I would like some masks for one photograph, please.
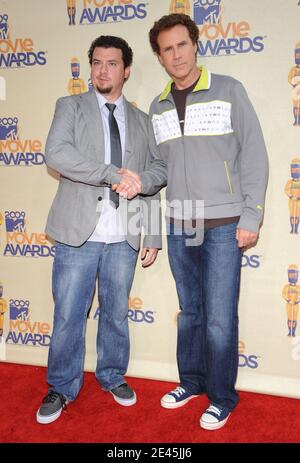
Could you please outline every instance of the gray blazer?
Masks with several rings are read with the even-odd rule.
[[[88,92],[80,95],[64,97],[57,100],[54,117],[46,143],[45,156],[46,164],[60,174],[60,179],[58,189],[49,213],[46,228],[46,233],[55,240],[73,246],[79,246],[87,240],[95,228],[101,213],[101,203],[103,192],[103,186],[109,186],[114,183],[119,183],[120,177],[117,166],[104,164],[104,135],[100,111],[96,95],[93,89]],[[161,248],[161,238],[159,202],[159,194],[151,196],[138,196],[130,201],[120,197],[120,209],[127,241],[134,249],[139,250],[141,228],[144,228],[144,247]],[[147,127],[148,119],[147,115],[132,105],[124,97],[125,107],[125,126],[126,124],[124,167],[139,172],[147,169],[149,165],[149,157]],[[130,223],[135,225],[131,231]]]

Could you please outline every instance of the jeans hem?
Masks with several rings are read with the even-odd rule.
[[[125,383],[127,382],[124,380],[121,382],[119,382],[112,386],[106,387],[103,386],[99,380],[98,380],[101,386],[101,389],[105,392],[109,392],[113,389],[118,387]]]
[[[231,413],[235,409],[238,404],[238,402],[235,406],[231,407],[225,407],[221,405],[216,403],[217,402],[210,401],[210,405],[212,405],[216,407],[225,411],[227,411]]]
[[[192,395],[200,395],[198,396],[205,394],[205,391],[195,392],[193,392],[189,386],[185,386],[184,384],[180,383],[179,386],[183,388],[189,393]]]
[[[64,393],[62,392],[61,392],[55,388],[53,387],[52,387],[48,389],[48,394],[50,391],[57,392],[59,394],[63,395],[66,399],[68,403],[72,402],[76,399],[77,395],[74,399],[72,399]]]

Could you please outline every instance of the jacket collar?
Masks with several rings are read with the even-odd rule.
[[[211,73],[207,69],[205,66],[201,66],[200,65],[199,70],[201,70],[201,74],[197,83],[192,92],[192,93],[195,92],[203,90],[207,90],[210,88],[211,82]],[[166,100],[168,96],[171,91],[171,86],[174,81],[171,79],[161,94],[158,101],[160,102]]]

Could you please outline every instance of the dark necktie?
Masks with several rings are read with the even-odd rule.
[[[117,167],[122,168],[122,150],[119,130],[118,125],[113,113],[116,107],[115,104],[106,103],[106,106],[109,110],[109,122],[110,134],[111,156],[111,163]],[[110,192],[110,199],[114,204],[117,209],[119,205],[119,195],[111,189]]]

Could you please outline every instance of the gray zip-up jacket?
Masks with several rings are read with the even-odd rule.
[[[220,218],[240,216],[238,227],[253,232],[257,232],[262,221],[268,174],[268,162],[266,149],[260,125],[254,109],[241,83],[230,77],[210,73],[205,67],[201,67],[201,75],[193,91],[187,96],[184,129],[182,135],[175,105],[171,92],[171,80],[165,89],[152,103],[149,116],[149,140],[152,159],[150,169],[140,174],[143,194],[152,194],[167,184],[166,197],[168,202],[191,200],[204,200],[204,218]]]

